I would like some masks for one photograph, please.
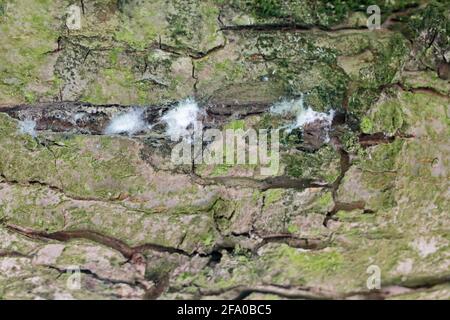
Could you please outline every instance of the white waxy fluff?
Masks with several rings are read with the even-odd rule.
[[[330,127],[334,116],[335,111],[331,109],[329,113],[318,112],[309,107],[305,107],[304,102],[303,95],[299,98],[288,101],[287,100],[280,102],[276,104],[271,107],[270,111],[275,114],[286,115],[295,115],[296,119],[294,123],[288,126],[288,130],[292,130],[296,128],[301,128],[307,124],[312,123],[316,121],[322,121],[326,122]]]
[[[36,127],[36,121],[35,121],[31,119],[26,119],[22,121],[19,121],[19,129],[22,134],[27,134],[33,137],[35,137],[37,136]]]
[[[161,119],[166,125],[166,134],[170,137],[172,141],[177,141],[181,138],[186,139],[190,141],[191,132],[187,129],[191,126],[194,127],[200,110],[197,103],[192,99],[185,99],[187,100],[180,101],[175,108],[169,110],[166,114],[161,117]]]
[[[314,122],[318,120],[326,122],[328,126],[330,126],[332,122],[334,115],[334,110],[330,110],[330,112],[328,113],[317,112],[308,107],[307,109],[303,109],[302,111],[297,114],[296,121],[296,127],[300,128],[307,124]]]
[[[112,119],[104,131],[106,135],[107,134],[118,134],[125,133],[131,136],[139,132],[144,131],[149,127],[144,119],[144,110],[135,108],[127,112],[122,113],[112,118]]]

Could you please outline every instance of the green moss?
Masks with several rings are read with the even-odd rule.
[[[282,155],[282,161],[286,166],[286,173],[291,176],[301,178],[321,179],[327,182],[333,182],[339,174],[339,155],[332,148],[327,146],[314,153],[300,152],[293,154]]]
[[[351,114],[359,118],[365,115],[370,106],[374,104],[377,100],[379,98],[380,90],[373,88],[366,88],[359,86],[352,92],[348,100],[348,108]]]
[[[404,118],[403,113],[401,107],[397,101],[393,100],[386,101],[388,102],[383,103],[377,107],[375,111],[372,115],[373,129],[377,132],[383,132],[390,135],[396,134],[398,130],[401,130],[404,124]]]
[[[264,192],[265,200],[265,205],[269,205],[278,201],[281,200],[283,195],[284,191],[283,189],[271,189]]]
[[[428,71],[410,72],[404,73],[402,79],[403,84],[408,88],[424,88],[422,87],[432,88],[439,92],[443,94],[450,95],[450,88],[447,81],[440,79],[435,71],[429,70]]]
[[[433,97],[426,93],[417,93],[405,92],[400,95],[398,102],[401,108],[406,127],[424,127],[426,134],[435,140],[441,140],[443,132],[445,135],[445,129],[442,129],[433,122],[437,121],[443,124],[449,125],[449,118],[447,106],[448,106],[448,100],[434,96]]]
[[[169,10],[166,17],[168,33],[167,41],[171,44],[183,50],[190,48],[202,52],[213,46],[221,41],[221,36],[218,32],[217,17],[219,10],[213,1],[190,1],[172,0],[171,4],[175,10]]]
[[[357,11],[361,11],[365,13],[366,8],[370,5],[376,4],[380,7],[383,17],[389,15],[392,11],[401,9],[412,3],[417,3],[417,1],[411,0],[386,2],[382,0],[378,1],[345,1],[341,0],[325,1],[313,1],[315,2],[304,1],[259,0],[248,1],[242,0],[234,0],[231,5],[239,8],[244,9],[253,14],[258,20],[263,22],[276,21],[292,21],[299,24],[310,25],[319,25],[324,27],[328,27],[346,21],[351,13]]]
[[[215,237],[211,234],[206,234],[202,239],[203,244],[208,247],[212,245],[215,239]]]
[[[211,176],[223,176],[227,175],[230,170],[233,166],[234,165],[222,164],[217,164],[219,165],[215,165],[211,173]]]
[[[158,16],[159,5],[163,4],[159,1],[152,1],[152,3],[149,2],[138,5],[126,5],[126,14],[121,15],[121,22],[114,35],[116,40],[125,43],[133,49],[144,50],[152,41],[156,40],[160,29],[165,28],[166,22]]]
[[[0,69],[0,98],[3,102],[24,103],[32,103],[42,98],[47,98],[55,96],[58,92],[53,89],[53,80],[44,77],[43,72],[51,62],[51,57],[45,53],[53,50],[58,36],[59,21],[53,18],[55,11],[62,10],[60,3],[55,5],[50,1],[39,1],[25,0],[8,3],[8,10],[4,10],[7,4],[3,1],[0,7],[0,33],[3,39],[0,51],[0,61],[2,61]],[[20,27],[17,27],[17,22],[20,22]]]
[[[17,133],[18,128],[17,123],[18,122],[14,120],[5,113],[0,113],[0,138],[2,138]]]
[[[64,225],[64,218],[59,212],[58,208],[62,200],[55,196],[52,199],[48,204],[43,204],[43,200],[48,194],[48,190],[46,187],[36,186],[32,186],[28,188],[24,188],[17,186],[11,186],[7,195],[5,195],[3,202],[5,205],[0,206],[0,216],[6,217],[13,223],[40,230],[45,230],[49,232],[60,230]]]
[[[176,267],[176,263],[172,262],[167,259],[159,258],[161,259],[155,259],[152,263],[148,265],[145,271],[145,278],[151,281],[157,282],[161,280],[162,278],[166,276]],[[182,277],[181,275],[180,278],[186,280],[187,278],[187,274],[189,273],[185,273]]]
[[[239,63],[237,63],[228,59],[226,59],[226,60],[218,62],[214,65],[214,72],[216,76],[220,76],[223,75],[225,79],[225,80],[230,81],[236,80],[242,77],[245,72],[245,70],[243,66]]]
[[[350,131],[345,131],[340,138],[343,146],[343,149],[347,152],[354,155],[358,155],[360,157],[364,157],[366,153],[365,151],[360,144],[358,135],[354,132]]]
[[[350,210],[352,211],[344,210],[339,210],[339,211],[335,213],[335,216],[339,221],[344,222],[352,222],[359,221],[361,216],[362,216],[362,210]]]
[[[0,143],[2,151],[0,154],[0,171],[11,180],[16,180],[20,182],[33,181],[45,181],[48,172],[54,172],[54,158],[51,152],[41,145],[37,146],[31,136],[20,134],[17,126],[17,122],[5,114],[0,114]]]
[[[376,56],[375,63],[360,69],[360,78],[363,82],[363,86],[370,88],[379,88],[381,85],[391,83],[407,56],[408,50],[406,39],[399,34],[395,34],[390,37],[385,39],[381,39],[374,44],[372,50]]]
[[[227,129],[238,130],[240,129],[245,130],[245,120],[233,120],[225,125],[224,127],[225,131]]]
[[[127,69],[123,66],[100,69],[97,76],[97,81],[89,83],[81,99],[88,102],[96,104],[112,103],[129,104],[133,104],[133,102],[138,102],[140,98],[140,93],[146,90],[146,85],[142,83],[137,83],[135,76],[131,70]]]
[[[232,201],[228,201],[220,199],[218,200],[217,200],[212,209],[214,219],[218,224],[221,230],[226,230],[230,225],[230,220],[229,220],[232,216],[235,210],[236,204]]]
[[[74,136],[69,139],[64,140],[65,148],[53,148],[53,153],[60,163],[59,168],[60,177],[64,182],[67,191],[80,196],[98,196],[102,198],[108,198],[119,195],[118,193],[126,191],[132,194],[138,193],[138,187],[142,182],[135,185],[130,185],[125,191],[123,188],[124,181],[130,179],[138,182],[139,179],[134,179],[136,169],[125,149],[127,144],[123,142],[113,146],[110,150],[104,149],[98,151],[93,148],[89,149],[83,148],[84,145],[94,142],[91,137],[78,136]],[[99,152],[112,153],[116,155],[113,158],[102,160],[97,159]],[[105,183],[106,179],[110,179],[110,183]]]
[[[287,231],[292,234],[294,234],[300,231],[299,227],[293,224],[289,224],[287,228]]]
[[[1,18],[5,13],[6,9],[6,4],[7,4],[5,0],[1,0],[0,3],[0,20]]]
[[[334,273],[339,271],[343,262],[342,256],[337,251],[325,252],[301,252],[296,249],[283,244],[266,250],[263,256],[257,259],[252,259],[246,256],[228,257],[222,259],[221,264],[221,268],[227,268],[227,264],[230,264],[229,271],[212,276],[209,269],[207,268],[196,274],[189,273],[181,275],[177,280],[185,285],[189,283],[198,286],[212,288],[229,288],[235,285],[243,283],[259,283],[261,278],[270,277],[273,284],[304,285],[306,281],[326,277]]]
[[[363,133],[368,134],[373,133],[373,129],[374,125],[371,119],[370,118],[365,116],[366,117],[363,117],[360,124],[360,128]]]
[[[435,1],[431,1],[431,2],[416,12],[410,18],[408,22],[408,31],[412,38],[416,38],[427,32],[433,32],[435,36],[436,45],[444,48],[448,47],[450,36],[450,31],[448,17],[450,10],[448,6],[445,2]]]
[[[320,82],[311,89],[305,100],[307,104],[317,111],[327,112],[331,109],[336,109],[332,106],[341,106],[345,96],[349,82],[349,78],[345,73],[335,69],[326,64],[319,64],[314,67],[320,67],[316,72],[319,77],[323,78]],[[329,64],[331,65],[334,63],[330,61]]]
[[[280,282],[283,279],[293,279],[297,278],[297,283],[302,283],[304,280],[316,277],[325,277],[331,275],[340,270],[344,262],[342,255],[336,251],[322,252],[303,252],[283,244],[279,246],[276,250],[267,252],[263,259],[266,261],[271,261],[274,265],[268,267],[272,270],[277,270],[277,267],[284,271],[278,276]]]
[[[83,241],[74,241],[67,245],[64,249],[64,250],[60,256],[58,257],[57,262],[58,265],[68,266],[72,266],[74,265],[79,266],[83,265],[87,263],[88,259],[84,250],[80,250],[80,247],[78,243],[83,243]]]
[[[116,66],[118,63],[119,59],[119,55],[122,53],[122,49],[120,48],[114,48],[110,51],[109,56],[112,66]]]
[[[129,144],[124,140],[116,140],[115,144],[108,144],[108,138],[104,137],[75,136],[67,137],[62,135],[53,137],[58,142],[50,147],[35,144],[30,136],[18,134],[17,122],[2,114],[0,118],[1,127],[0,132],[0,140],[2,147],[9,151],[0,153],[0,168],[3,174],[12,180],[23,182],[30,181],[39,181],[60,187],[64,186],[66,192],[73,195],[83,197],[96,197],[107,199],[118,196],[122,192],[127,192],[131,194],[137,194],[145,183],[143,179],[136,176],[135,158],[130,157]],[[99,158],[100,154],[111,154],[110,158]],[[104,146],[101,150],[95,147],[97,143]],[[59,165],[55,169],[55,159]]]
[[[281,1],[277,0],[254,0],[253,8],[255,13],[259,16],[263,18],[273,17],[277,17],[281,16],[281,12],[282,8],[281,5]]]
[[[370,158],[360,163],[360,166],[365,169],[372,171],[379,172],[395,170],[397,162],[398,156],[404,144],[404,141],[400,139],[396,139],[394,142],[387,144],[382,144],[377,146],[371,150],[370,154]]]
[[[334,203],[333,197],[331,192],[326,192],[322,194],[319,199],[315,201],[315,207],[318,208],[319,211],[325,212],[329,211],[333,207]]]
[[[36,95],[32,92],[24,92],[24,97],[26,101],[26,102],[31,104],[36,102],[37,100]]]

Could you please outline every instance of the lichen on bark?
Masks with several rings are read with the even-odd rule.
[[[142,1],[82,1],[82,29],[70,30],[66,24],[67,1],[0,0],[0,33],[2,37],[0,79],[0,299],[143,299],[273,298],[336,299],[449,299],[450,223],[448,203],[450,70],[448,3],[444,1],[373,1],[381,7],[381,30],[367,30],[366,1],[202,1],[198,0]],[[280,129],[280,168],[272,177],[260,175],[261,164],[173,164],[169,154],[175,143],[166,136],[162,115],[188,97],[198,105],[205,127],[223,130]],[[143,120],[150,125],[135,134],[105,135],[106,125],[116,116],[133,108],[142,111]],[[333,115],[330,123],[317,121],[295,128],[296,114],[273,112],[272,106],[299,100],[315,114]],[[381,290],[373,291],[366,287],[367,268],[373,264],[381,268]],[[75,265],[81,269],[81,290],[67,288],[68,269]],[[22,121],[35,121],[36,136],[20,131]]]

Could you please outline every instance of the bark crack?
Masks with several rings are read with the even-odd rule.
[[[105,235],[97,231],[87,230],[77,230],[63,231],[49,232],[34,230],[30,228],[8,223],[4,221],[0,222],[10,231],[20,234],[29,238],[41,240],[54,240],[62,242],[67,242],[71,240],[80,239],[88,240],[105,246],[115,250],[122,254],[127,259],[132,260],[135,256],[148,250],[173,254],[178,254],[190,257],[197,255],[197,252],[190,253],[181,249],[152,243],[146,243],[135,246],[130,246],[120,239]]]

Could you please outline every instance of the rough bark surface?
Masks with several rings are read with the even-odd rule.
[[[355,1],[303,1],[125,0],[64,1],[0,0],[0,219],[0,299],[336,299],[450,299],[449,132],[450,95],[448,1],[378,1],[382,12],[382,29],[368,30],[365,9]],[[278,103],[297,99],[316,112],[336,112],[332,124],[319,120],[281,135],[280,172],[267,178],[260,175],[260,165],[173,165],[169,156],[174,143],[167,137],[161,118],[182,99],[193,98],[203,110],[201,120],[207,128],[260,129],[287,127],[296,117],[269,111]],[[131,135],[107,135],[104,130],[115,116],[133,109],[143,110],[143,120],[153,127]],[[82,29],[70,30],[66,24],[66,10],[71,3],[82,7]],[[368,267],[374,265],[381,270],[381,288],[372,291],[367,287]],[[81,288],[68,287],[74,266],[80,270]],[[22,129],[24,121],[34,120],[36,133]]]

